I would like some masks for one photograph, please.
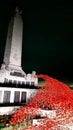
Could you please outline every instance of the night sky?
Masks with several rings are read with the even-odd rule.
[[[54,0],[48,3],[48,0],[46,1],[41,0],[37,1],[27,0],[22,0],[18,1],[12,0],[1,0],[0,3],[0,64],[2,63],[6,40],[8,25],[11,17],[14,13],[16,5],[20,5],[18,6],[23,10],[22,15],[24,25],[23,32],[23,51],[22,64],[23,70],[27,73],[32,71],[33,70],[37,71],[37,74],[41,73],[48,74],[48,75],[56,78],[59,79],[69,80],[69,81],[73,80],[73,8],[72,3],[66,1],[66,3],[64,3],[64,0]]]

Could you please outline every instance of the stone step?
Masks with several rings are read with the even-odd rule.
[[[52,118],[56,117],[56,110],[48,110],[42,109],[38,109],[38,110],[36,114],[41,116],[39,117],[45,117]]]

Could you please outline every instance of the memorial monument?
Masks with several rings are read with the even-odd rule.
[[[8,106],[17,106],[18,106],[23,104],[29,100],[31,96],[33,96],[37,91],[38,81],[38,77],[37,79],[35,71],[32,72],[32,74],[26,74],[22,69],[21,63],[22,53],[22,43],[23,27],[23,22],[21,16],[21,12],[19,8],[16,8],[15,15],[12,17],[10,22],[9,25],[7,37],[5,51],[4,55],[3,64],[1,65],[0,74],[0,114],[7,114],[1,110],[4,110],[1,108],[7,106],[5,109],[8,107],[10,108],[6,110],[11,110],[11,107]]]

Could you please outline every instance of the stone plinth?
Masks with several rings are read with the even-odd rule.
[[[20,107],[18,106],[14,107],[0,107],[0,115],[10,115],[14,112]]]
[[[6,87],[0,87],[0,115],[8,114],[6,115],[11,114],[20,106],[26,105],[24,104],[29,101],[31,97],[32,97],[36,94],[38,89],[35,89],[31,87],[32,88],[14,88],[8,87],[10,88]]]

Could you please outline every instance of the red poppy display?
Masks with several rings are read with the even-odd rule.
[[[45,80],[45,82],[41,87],[34,97],[30,99],[30,101],[24,106],[19,108],[19,110],[15,112],[12,116],[11,121],[10,119],[10,123],[14,125],[20,122],[25,122],[23,121],[30,119],[28,118],[32,118],[35,117],[36,113],[36,112],[39,108],[44,109],[52,110],[56,110],[56,118],[50,119],[49,118],[45,119],[44,119],[42,127],[41,125],[35,127],[41,127],[43,128],[41,129],[46,128],[46,130],[51,129],[49,130],[53,130],[55,129],[59,130],[59,126],[58,124],[73,123],[73,90],[70,89],[69,86],[55,79],[43,74],[41,74],[36,76],[39,78],[41,78]]]

